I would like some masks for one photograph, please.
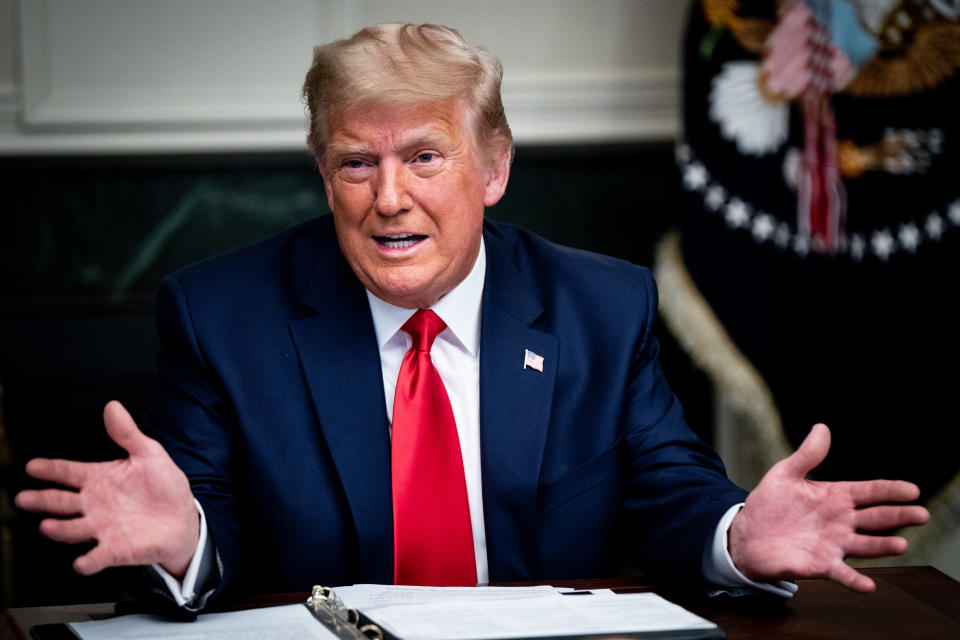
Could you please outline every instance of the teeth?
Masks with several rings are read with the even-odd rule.
[[[416,244],[416,240],[412,239],[405,239],[403,240],[389,240],[383,243],[386,247],[395,249],[399,249],[406,248],[412,246]]]
[[[408,233],[400,233],[396,234],[388,234],[380,237],[380,242],[385,246],[392,249],[402,249],[412,246],[418,242],[419,237],[414,234]]]

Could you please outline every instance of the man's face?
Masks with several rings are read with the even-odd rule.
[[[491,164],[479,150],[462,100],[452,100],[414,104],[366,105],[339,112],[327,142],[325,161],[320,166],[341,249],[359,279],[370,292],[393,305],[409,308],[423,308],[431,306],[468,275],[479,253],[484,208],[497,203],[505,188],[509,171],[508,154]]]

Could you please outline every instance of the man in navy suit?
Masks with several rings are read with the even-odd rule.
[[[212,592],[239,584],[258,590],[305,590],[313,583],[394,582],[394,500],[391,482],[391,430],[398,373],[412,339],[401,327],[419,309],[431,309],[446,324],[429,351],[456,419],[478,582],[549,579],[611,575],[621,553],[646,570],[696,584],[764,589],[789,596],[795,587],[781,580],[822,575],[866,592],[873,582],[842,562],[846,556],[885,556],[905,550],[903,538],[860,534],[924,522],[923,507],[891,504],[917,499],[917,487],[904,482],[818,483],[804,479],[829,449],[829,431],[818,424],[796,454],[776,465],[750,495],[728,482],[718,457],[690,432],[657,364],[658,346],[651,333],[658,302],[649,271],[614,259],[560,247],[516,228],[483,223],[484,209],[500,200],[508,180],[513,143],[500,100],[500,64],[491,54],[469,47],[453,29],[430,25],[379,25],[317,50],[304,89],[311,116],[310,141],[333,213],[258,244],[170,275],[160,289],[157,320],[162,339],[157,400],[141,431],[117,402],[105,407],[106,430],[130,455],[124,460],[93,464],[40,459],[28,463],[28,473],[69,488],[21,492],[18,506],[59,516],[40,523],[43,534],[67,542],[96,540],[97,546],[76,560],[75,568],[86,575],[114,565],[152,565],[180,605],[200,609]]]

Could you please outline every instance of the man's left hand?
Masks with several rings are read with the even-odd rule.
[[[773,466],[747,498],[745,505],[732,521],[728,538],[728,548],[735,566],[747,577],[756,581],[805,578],[828,578],[857,591],[866,592],[875,590],[874,581],[843,562],[846,557],[879,557],[902,554],[907,549],[907,540],[898,536],[867,535],[861,532],[882,531],[925,523],[930,515],[922,506],[890,504],[914,501],[920,496],[917,485],[903,481],[877,480],[854,482],[821,482],[808,480],[805,476],[825,459],[830,446],[830,432],[824,424],[817,424],[795,453]]]

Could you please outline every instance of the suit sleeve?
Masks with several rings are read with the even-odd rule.
[[[160,442],[189,479],[194,496],[202,506],[207,519],[208,531],[216,548],[221,576],[218,592],[235,581],[242,545],[242,529],[238,524],[234,486],[236,466],[232,412],[224,390],[220,387],[194,326],[188,301],[176,276],[169,276],[160,285],[157,306],[157,324],[161,345],[157,360],[157,388],[153,406],[144,418],[144,431]]]
[[[686,424],[680,404],[669,387],[658,362],[659,345],[652,332],[657,312],[656,286],[649,271],[643,270],[640,304],[645,321],[638,335],[631,366],[623,417],[626,458],[625,508],[632,556],[639,566],[673,580],[701,583],[705,581],[702,570],[704,555],[712,541],[717,524],[731,506],[745,499],[746,493],[727,479],[722,462],[714,451],[697,437]]]

